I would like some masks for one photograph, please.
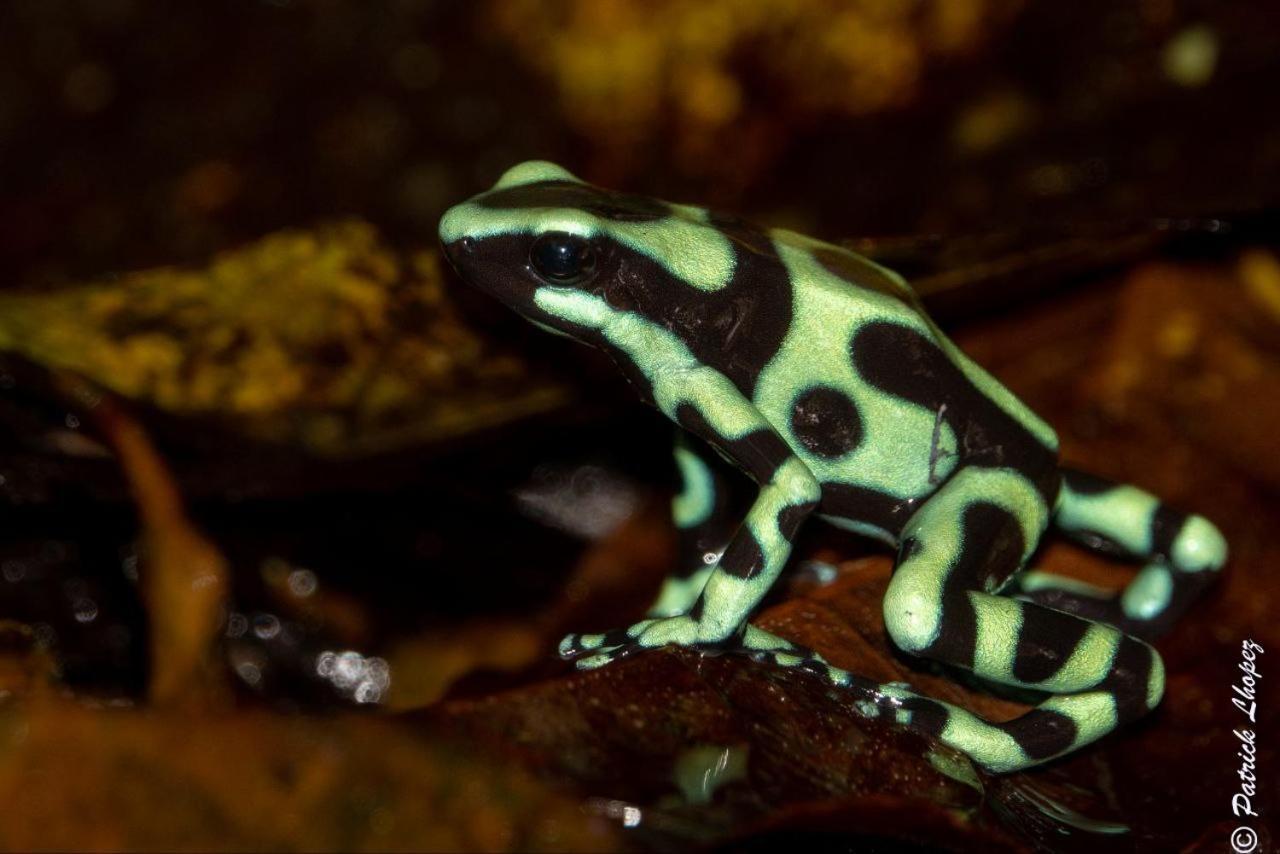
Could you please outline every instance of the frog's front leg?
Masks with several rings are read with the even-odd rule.
[[[695,400],[683,400],[675,414],[683,427],[714,443],[748,472],[761,486],[756,500],[707,578],[706,584],[685,614],[642,621],[629,628],[601,634],[567,636],[560,645],[561,657],[578,659],[578,667],[593,668],[634,652],[672,644],[703,649],[719,649],[744,630],[749,614],[773,584],[789,556],[792,540],[805,518],[816,508],[821,494],[820,486],[808,469],[742,395],[727,393],[726,384],[715,383],[716,396],[704,405]],[[732,432],[718,428],[732,424]]]
[[[705,452],[687,432],[678,429],[674,447],[674,458],[680,478],[680,488],[672,501],[672,519],[677,532],[678,546],[676,571],[667,577],[647,616],[654,618],[669,617],[688,613],[702,591],[733,531],[728,512],[725,484]]]

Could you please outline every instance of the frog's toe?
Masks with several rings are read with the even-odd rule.
[[[633,643],[629,643],[608,647],[604,647],[591,654],[584,654],[575,660],[576,669],[583,670],[596,669],[640,651],[645,648]]]
[[[590,670],[597,669],[615,660],[612,656],[606,653],[600,653],[575,660],[575,667],[579,670]]]
[[[648,621],[626,629],[617,629],[599,634],[569,634],[562,639],[557,649],[562,660],[579,659],[585,656],[605,653],[631,643],[635,635],[647,625]]]
[[[640,651],[671,645],[718,650],[722,645],[720,638],[700,638],[698,623],[686,615],[668,618],[643,620],[625,629],[619,629],[601,634],[569,634],[560,642],[558,650],[560,657],[567,660],[577,660],[579,667],[596,667]]]
[[[589,656],[604,645],[604,635],[574,635],[564,635],[559,646],[559,657],[568,659]]]

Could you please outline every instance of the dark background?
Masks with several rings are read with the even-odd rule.
[[[731,3],[708,3],[721,17],[693,15],[699,4],[552,3],[290,2],[149,3],[138,0],[16,0],[0,8],[0,271],[7,286],[206,257],[210,252],[278,228],[353,214],[368,218],[405,244],[430,244],[442,209],[487,185],[511,163],[534,156],[558,160],[591,180],[794,223],[829,236],[972,232],[1014,225],[1239,213],[1273,203],[1280,183],[1280,122],[1274,109],[1280,21],[1267,3],[1029,3],[965,0],[952,4],[874,4],[800,3],[778,23],[754,22]],[[823,38],[841,8],[860,26]],[[720,27],[723,35],[709,48],[691,35]],[[573,81],[598,79],[603,94]],[[598,64],[573,65],[577,52]]]

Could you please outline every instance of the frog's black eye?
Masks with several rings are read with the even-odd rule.
[[[582,280],[594,272],[596,256],[595,250],[590,241],[578,236],[561,232],[548,232],[537,238],[530,249],[530,262],[537,274],[546,281],[558,284],[571,284]]]

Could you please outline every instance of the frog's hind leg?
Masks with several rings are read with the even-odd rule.
[[[1145,643],[1108,626],[1032,603],[994,595],[1025,561],[1048,523],[1048,505],[1030,481],[1014,470],[970,467],[958,472],[918,510],[904,528],[897,566],[884,600],[885,626],[896,644],[906,652],[968,669],[985,680],[1055,694],[1016,720],[995,724],[944,704],[904,693],[899,699],[905,721],[966,752],[990,770],[1003,771],[1029,766],[1076,749],[1151,710],[1163,694],[1163,665],[1157,653]]]
[[[677,430],[674,448],[674,456],[681,483],[679,491],[672,500],[672,517],[677,531],[678,551],[676,571],[666,578],[657,598],[647,614],[651,617],[667,617],[687,613],[696,602],[733,532],[733,521],[729,515],[725,481],[705,453],[683,430]]]
[[[1026,768],[1087,743],[1111,730],[1116,714],[1116,696],[1111,690],[1102,689],[1052,697],[1021,716],[1005,722],[992,722],[958,706],[921,695],[902,683],[880,684],[832,665],[816,652],[783,639],[750,625],[742,638],[742,648],[757,660],[783,667],[805,669],[854,694],[854,706],[865,716],[917,729],[969,755],[991,773],[1005,773]],[[1157,685],[1163,680],[1158,656],[1151,677]]]
[[[1122,591],[1115,593],[1045,572],[1026,572],[1017,579],[1018,591],[1025,599],[1059,610],[1115,625],[1127,633],[1150,639],[1169,629],[1214,578],[1226,559],[1227,546],[1218,529],[1201,516],[1182,514],[1163,505],[1157,498],[1134,486],[1114,483],[1088,474],[1066,470],[1053,519],[1054,526],[1076,542],[1097,551],[1144,561],[1142,569]]]

